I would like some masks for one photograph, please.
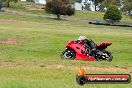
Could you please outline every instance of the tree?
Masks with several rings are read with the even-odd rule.
[[[2,8],[2,0],[0,0],[0,12]]]
[[[69,0],[52,0],[48,2],[47,1],[46,8],[47,9],[45,9],[47,13],[53,14],[58,16],[56,17],[59,19],[60,19],[60,15],[68,15],[69,16],[74,15],[75,11],[75,9],[73,9],[69,3]]]
[[[87,5],[86,3],[84,9],[86,10],[91,11],[90,5],[92,5],[88,3]]]
[[[99,4],[99,11],[105,11],[105,8],[109,8],[107,7],[111,4],[119,7],[120,8],[122,4],[121,5],[121,0],[102,0]]]
[[[3,0],[5,3],[6,1],[7,7],[10,7],[10,2],[14,2],[15,3],[19,1],[20,0]]]
[[[92,0],[90,1],[94,2],[95,7],[95,11],[97,11],[97,7],[99,3],[103,2],[105,0]]]
[[[103,18],[105,20],[109,20],[113,23],[118,21],[121,20],[122,16],[121,17],[121,13],[115,5],[110,5],[107,10]]]
[[[101,3],[106,7],[107,7],[112,4],[113,5],[120,7],[121,5],[121,4],[120,0],[105,0]]]
[[[125,13],[131,16],[132,14],[131,15],[132,11],[132,1],[130,0],[123,0],[123,6],[122,11],[127,12]]]

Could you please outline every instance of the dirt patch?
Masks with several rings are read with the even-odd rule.
[[[17,43],[17,39],[15,38],[8,38],[7,40],[1,41],[0,40],[0,44],[16,44]]]
[[[23,24],[50,24],[47,22],[48,23],[44,22],[37,22],[25,21],[20,20],[8,19],[0,19],[0,22],[5,22],[18,24],[22,23]]]
[[[132,72],[129,68],[115,67],[92,67],[86,66],[83,68],[87,70],[85,71],[96,72],[125,72],[129,73]],[[67,68],[73,70],[77,69],[77,67],[75,66],[67,66],[60,64],[56,64],[58,65],[45,65],[46,68],[56,68],[56,69],[60,68],[67,69]]]
[[[67,67],[61,64],[57,64],[55,65],[48,65],[45,67],[50,68],[63,68]]]
[[[63,18],[64,20],[75,21],[82,20],[79,18]]]
[[[60,26],[71,27],[84,28],[88,26],[75,25],[71,24],[58,24],[45,22],[35,22],[27,21],[23,21],[11,19],[5,20],[7,19],[0,19],[1,22],[5,22],[19,24],[33,24],[37,25],[38,24],[51,25]]]
[[[20,43],[23,41],[23,38],[19,36],[16,37],[10,38],[9,38],[2,40],[0,40],[0,44],[8,44],[12,45]]]
[[[0,67],[23,67],[28,68],[32,67],[36,68],[40,68],[55,69],[68,69],[73,71],[77,71],[77,68],[79,67],[73,66],[68,66],[61,64],[54,64],[50,65],[44,64],[33,64],[35,63],[29,64],[21,64],[11,60],[6,60],[8,61],[4,61],[0,62]],[[132,74],[132,67],[127,68],[117,67],[95,67],[89,66],[91,67],[88,66],[84,66],[86,67],[82,67],[87,71],[91,73],[102,72],[106,73],[104,72],[111,73],[128,73]]]
[[[28,3],[28,5],[27,3],[24,7],[29,9],[36,10],[42,10],[46,7],[42,5],[33,5]]]
[[[4,60],[6,61],[1,61],[0,63],[0,67],[16,67],[20,65],[21,64],[16,63],[15,61],[9,60]]]

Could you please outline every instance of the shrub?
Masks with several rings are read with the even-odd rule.
[[[106,20],[108,20],[112,22],[113,23],[120,21],[122,17],[121,14],[121,13],[116,6],[112,5],[110,5],[107,10],[105,14],[103,19]]]

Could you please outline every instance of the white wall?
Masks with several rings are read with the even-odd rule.
[[[25,0],[20,0],[23,1],[27,1]]]
[[[82,10],[82,4],[80,3],[75,3],[75,10]]]
[[[46,0],[33,0],[35,3],[46,4]],[[20,0],[23,1],[27,1],[25,0]]]
[[[46,4],[46,0],[33,0],[36,2],[34,3]]]

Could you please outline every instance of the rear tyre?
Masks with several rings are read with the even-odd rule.
[[[105,51],[104,51],[102,56],[101,57],[101,58],[110,62],[111,60],[112,62],[113,57],[111,52]]]
[[[62,52],[60,56],[61,56],[62,59],[67,59],[74,60],[76,56],[75,52],[74,51],[70,49],[66,49],[66,50]]]

